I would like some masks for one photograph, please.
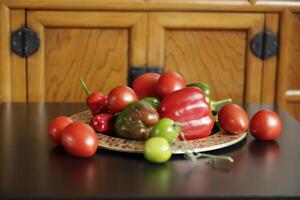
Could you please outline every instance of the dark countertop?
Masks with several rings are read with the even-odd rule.
[[[149,199],[161,197],[170,199],[179,198],[183,199],[194,198],[245,198],[250,199],[254,198],[267,197],[277,198],[288,197],[300,198],[300,124],[287,113],[275,107],[274,108],[281,116],[283,123],[283,133],[277,141],[271,142],[256,142],[249,133],[246,139],[233,146],[220,150],[214,151],[209,153],[231,155],[235,160],[234,164],[223,161],[210,161],[206,159],[202,159],[196,164],[184,159],[182,155],[173,156],[170,161],[162,165],[153,164],[148,162],[140,155],[112,152],[99,149],[94,157],[87,159],[81,159],[70,156],[61,148],[51,143],[47,134],[47,124],[54,117],[58,115],[70,115],[86,109],[85,104],[29,104],[15,103],[13,104],[0,104],[0,198],[51,198],[55,197],[66,198],[119,198],[136,199],[145,198]],[[273,108],[272,105],[250,105],[245,107],[250,116],[260,108]]]

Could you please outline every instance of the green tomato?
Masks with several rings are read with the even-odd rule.
[[[174,121],[168,118],[162,118],[153,126],[150,133],[151,135],[151,137],[161,137],[165,138],[171,145],[178,137],[179,133],[179,126],[174,123]]]
[[[144,155],[147,160],[151,162],[158,163],[163,163],[167,161],[171,158],[171,154],[172,155],[170,146],[167,140],[163,138],[159,137],[153,137],[155,138],[151,138],[146,141],[144,147]]]

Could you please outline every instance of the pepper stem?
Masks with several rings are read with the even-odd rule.
[[[173,127],[178,133],[180,130],[181,125],[177,123],[174,123]]]
[[[91,94],[86,84],[83,79],[80,79],[80,82],[87,96],[90,96]]]
[[[224,99],[219,101],[215,101],[211,100],[210,107],[211,105],[212,110],[214,110],[221,105],[222,105],[232,102],[232,99],[230,98],[226,99]]]

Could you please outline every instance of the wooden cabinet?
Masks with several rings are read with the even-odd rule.
[[[132,66],[138,67],[147,66],[162,67],[166,70],[179,72],[189,82],[205,82],[211,86],[214,100],[231,97],[238,103],[276,103],[288,111],[300,120],[299,75],[299,57],[298,53],[300,25],[300,5],[296,2],[272,1],[238,0],[229,2],[221,0],[212,1],[192,0],[185,1],[179,0],[164,1],[158,0],[128,0],[124,1],[98,0],[87,0],[83,6],[81,0],[62,0],[58,2],[43,0],[10,1],[0,0],[0,73],[0,101],[25,101],[34,102],[38,101],[57,102],[82,102],[86,98],[79,84],[79,78],[84,78],[92,91],[97,90],[107,93],[114,86],[127,83],[128,69]],[[40,41],[39,49],[35,54],[23,59],[10,51],[10,34],[22,26],[28,26],[38,34]],[[274,34],[280,36],[280,46],[278,55],[267,59],[262,59],[255,56],[251,50],[251,42],[253,38],[264,30],[269,30]]]
[[[13,11],[9,13],[6,7],[2,6],[1,15],[11,15],[11,22],[8,18],[1,20],[3,25],[8,22],[13,26],[3,27],[9,29],[1,35],[4,42],[0,44],[4,46],[9,45],[9,32],[12,32],[26,24],[38,34],[40,42],[39,50],[34,54],[26,58],[22,58],[14,54],[10,54],[10,50],[4,51],[9,53],[5,55],[2,53],[6,60],[0,68],[7,74],[1,74],[5,79],[1,80],[2,101],[19,101],[40,102],[44,101],[51,102],[81,102],[85,100],[85,94],[80,86],[80,77],[85,80],[91,91],[101,91],[107,94],[111,87],[127,83],[127,71],[129,66],[136,65],[142,66],[146,64],[146,50],[147,18],[146,13],[136,12],[127,13],[121,12],[101,12],[57,11],[28,11],[26,15],[24,11]]]
[[[69,102],[84,101],[85,95],[79,84],[79,79],[82,78],[86,81],[91,91],[99,90],[107,94],[113,85],[117,85],[126,84],[127,78],[127,70],[130,65],[144,65],[146,53],[146,13],[97,12],[29,11],[27,20],[28,26],[37,32],[40,37],[40,48],[38,52],[32,56],[28,57],[28,101],[40,101]]]
[[[294,117],[300,121],[300,36],[300,13],[292,13],[289,11],[284,11],[282,19],[283,28],[282,26],[281,48],[281,52],[282,58],[279,64],[279,69],[277,85],[277,89],[278,89],[276,101],[278,104],[280,106],[286,110]]]
[[[148,62],[151,65],[155,65],[163,66],[169,71],[177,71],[189,82],[204,82],[211,86],[213,98],[218,99],[231,97],[237,102],[242,103],[244,102],[249,103],[260,102],[261,98],[261,94],[262,80],[262,71],[263,61],[254,56],[251,51],[249,45],[251,38],[264,29],[264,14],[223,13],[171,13],[162,12],[158,13],[150,13],[149,18],[149,39]]]

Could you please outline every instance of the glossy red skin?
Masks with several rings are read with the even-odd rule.
[[[186,84],[184,80],[178,73],[174,72],[166,72],[162,74],[158,81],[156,85],[156,91],[159,98],[163,98],[175,91],[179,90],[186,87]]]
[[[139,98],[148,97],[157,97],[156,89],[156,85],[161,75],[157,73],[146,73],[139,76],[133,81],[132,88],[135,92]]]
[[[164,98],[161,103],[159,110],[160,118],[166,117],[171,119],[180,125],[181,125],[181,132],[183,133],[186,140],[191,140],[206,137],[210,135],[214,125],[214,120],[211,114],[211,110],[209,105],[205,99],[205,94],[199,88],[193,87],[189,87],[176,91],[169,95]],[[182,139],[181,134],[179,134],[179,138]]]
[[[93,115],[104,112],[107,110],[107,97],[101,93],[97,92],[93,92],[90,96],[87,97],[87,104]]]
[[[68,125],[73,122],[69,117],[63,116],[58,116],[51,121],[48,126],[48,134],[51,140],[55,143],[60,145],[62,143],[61,140],[61,133],[64,128]]]
[[[238,105],[234,104],[228,104],[224,106],[223,106],[219,112],[218,115],[218,121],[220,126],[228,133],[233,134],[237,134],[244,133],[247,129],[249,124],[249,120],[247,114],[243,108]]]
[[[255,115],[251,118],[250,125],[250,131],[254,138],[258,140],[266,141],[273,140],[277,138],[278,138],[281,133],[282,129],[282,123],[280,118],[277,113],[271,110],[267,109],[263,109],[253,114]]]
[[[92,127],[82,122],[77,121],[70,124],[66,127],[64,128],[62,132],[61,139],[63,146],[67,152],[74,156],[81,157],[90,157],[94,155],[97,149],[97,146],[98,142],[96,134]]]
[[[138,100],[138,98],[136,94],[130,87],[126,86],[118,86],[111,90],[108,96],[107,101],[107,106],[109,110],[113,113],[120,112],[129,104]]]
[[[90,124],[95,131],[103,134],[110,135],[110,134],[114,129],[114,115],[110,114],[98,114],[93,116],[90,122]]]

